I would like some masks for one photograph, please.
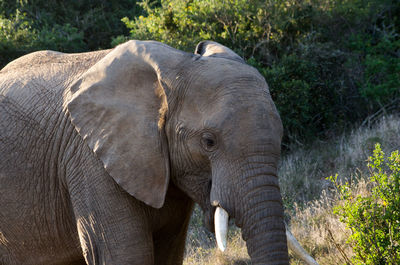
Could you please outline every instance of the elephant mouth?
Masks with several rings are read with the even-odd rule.
[[[204,219],[204,224],[207,229],[208,230],[213,233],[215,232],[215,213],[217,208],[222,208],[220,207],[222,206],[216,205],[214,206],[210,204],[210,205],[205,208],[205,210],[203,207]],[[233,215],[224,207],[222,207],[224,210],[228,212],[229,218],[229,220],[234,219]],[[236,222],[234,224],[240,228]]]
[[[221,194],[212,189],[213,185],[210,181],[209,189],[210,193],[209,199],[207,203],[203,209],[204,217],[204,223],[207,229],[211,232],[215,233],[217,244],[220,250],[224,251],[226,247],[228,228],[230,219],[233,219],[235,221],[235,225],[241,229],[243,223],[238,220],[242,218],[236,218],[234,213],[238,214],[232,206],[230,207],[231,204],[225,200],[221,200]]]
[[[210,232],[214,232],[214,215],[216,207],[209,206],[211,207],[207,207],[207,209],[203,211],[204,213],[204,223],[208,231],[209,230]]]

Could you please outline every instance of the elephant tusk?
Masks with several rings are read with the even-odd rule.
[[[292,250],[295,254],[296,255],[308,265],[318,265],[318,264],[304,249],[299,243],[293,235],[288,229],[286,226],[286,234],[287,238],[288,248]]]
[[[214,217],[215,231],[216,238],[219,249],[223,252],[226,248],[227,239],[228,223],[229,216],[227,212],[222,208],[217,206]]]

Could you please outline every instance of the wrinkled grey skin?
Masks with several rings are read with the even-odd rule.
[[[111,264],[181,264],[188,222],[194,202],[198,203],[204,212],[207,226],[212,230],[215,205],[222,206],[242,229],[253,264],[288,264],[288,258],[282,204],[276,171],[282,133],[282,125],[263,77],[228,48],[213,42],[201,42],[193,55],[156,42],[130,41],[111,50],[77,54],[66,54],[49,51],[36,52],[17,59],[6,66],[0,74],[0,264]]]

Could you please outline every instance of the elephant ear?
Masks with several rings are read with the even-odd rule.
[[[163,127],[163,118],[168,107],[166,96],[161,78],[163,70],[167,71],[179,63],[182,58],[183,53],[168,46],[155,42],[130,41],[115,48],[80,77],[70,88],[70,98],[66,103],[72,122],[80,134],[103,164],[107,172],[123,189],[136,198],[155,208],[159,208],[163,205],[169,181],[169,163],[167,142]]]
[[[202,41],[196,46],[195,53],[196,54],[203,56],[210,57],[216,57],[234,60],[237,61],[245,63],[244,62],[244,60],[238,55],[230,49],[216,42],[210,41]]]

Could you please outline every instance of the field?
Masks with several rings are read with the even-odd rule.
[[[385,154],[400,149],[400,116],[391,116],[381,118],[369,126],[364,126],[335,138],[327,142],[319,141],[308,147],[298,147],[293,151],[282,155],[279,172],[282,194],[285,202],[287,222],[292,232],[306,250],[321,264],[348,264],[353,254],[351,246],[345,242],[351,233],[332,211],[333,206],[339,203],[338,195],[333,186],[326,178],[337,173],[341,181],[348,181],[356,194],[366,193],[368,189],[366,160],[372,153],[375,143],[380,143]],[[232,225],[230,229],[228,247],[225,253],[221,253],[216,247],[214,236],[202,227],[202,219],[201,212],[197,207],[192,217],[188,236],[185,261],[184,265],[209,264],[223,265],[228,264],[250,264],[245,244],[241,238],[240,230]],[[291,264],[302,264],[302,262],[291,255]]]

